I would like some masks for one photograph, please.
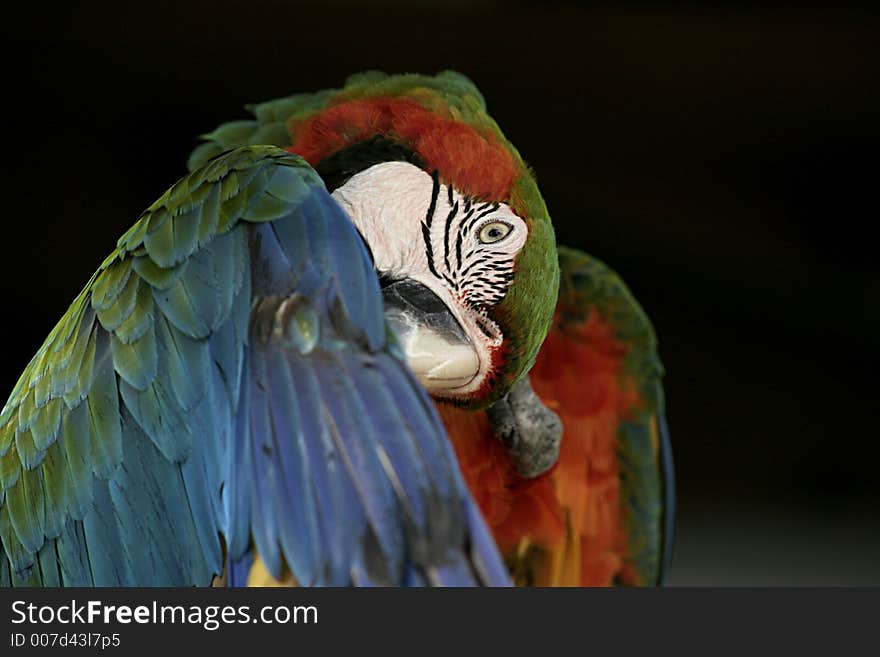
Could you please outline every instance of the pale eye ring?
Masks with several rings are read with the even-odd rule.
[[[485,224],[479,229],[478,236],[479,241],[484,244],[490,244],[499,242],[508,236],[513,231],[513,226],[507,222],[499,221],[490,221]]]

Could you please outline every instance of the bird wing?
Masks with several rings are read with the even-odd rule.
[[[518,477],[501,442],[494,434],[485,412],[471,413],[441,405],[440,410],[457,451],[463,472],[518,583],[544,585],[656,584],[664,580],[671,552],[675,498],[671,451],[664,413],[661,366],[652,325],[621,279],[603,263],[578,251],[560,247],[561,290],[553,324],[530,375],[532,387],[542,402],[561,417],[563,429],[559,461],[551,471],[532,480]]]
[[[178,182],[142,215],[92,277],[25,370],[0,415],[0,585],[207,585],[222,571],[233,585],[242,565],[258,559],[275,579],[288,574],[301,585],[324,584],[506,584],[509,580],[495,546],[463,482],[445,433],[429,398],[406,367],[385,322],[379,284],[365,246],[347,216],[330,197],[316,173],[298,157],[272,146],[251,146],[218,155]]]

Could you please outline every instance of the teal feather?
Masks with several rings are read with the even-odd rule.
[[[154,300],[162,312],[179,330],[193,338],[203,338],[209,335],[215,318],[213,312],[216,307],[216,302],[210,290],[205,290],[198,279],[192,276],[187,276],[185,272],[168,290],[154,291]],[[187,267],[187,273],[192,268],[191,261]]]
[[[180,406],[168,381],[164,377],[154,381],[146,390],[140,391],[132,387],[124,381],[120,383],[120,392],[125,405],[137,422],[169,461],[178,461],[184,459],[189,452],[193,437],[188,426],[186,414]]]
[[[194,527],[202,554],[215,573],[222,571],[222,551],[216,528],[223,525],[221,501],[214,492],[221,490],[221,462],[225,456],[224,447],[231,443],[232,414],[223,383],[218,376],[216,367],[212,367],[206,398],[202,401],[208,421],[204,437],[211,436],[214,440],[195,440],[190,455],[180,466],[187,500],[194,519]]]
[[[63,532],[54,542],[63,584],[68,587],[82,587],[95,585],[90,565],[84,529],[82,522],[70,520],[67,524]]]
[[[55,543],[53,539],[45,542],[43,546],[38,553],[36,568],[34,568],[32,575],[32,583],[28,582],[30,586],[36,586],[57,587],[61,586],[62,580],[60,566],[56,558]]]
[[[278,166],[272,172],[265,191],[272,198],[295,204],[301,203],[308,195],[314,186],[323,186],[323,182],[316,177],[303,176],[300,168],[288,166]]]
[[[140,430],[131,417],[125,414],[123,418],[125,429],[125,462],[118,476],[111,480],[109,490],[121,535],[125,539],[123,545],[133,572],[145,571],[149,579],[143,580],[144,585],[191,585],[210,581],[212,574],[222,569],[218,544],[215,561],[209,568],[199,544],[191,506],[182,502],[187,499],[179,465],[166,459]],[[203,517],[198,519],[199,524],[208,525],[214,522],[214,517]],[[143,568],[143,564],[149,564],[149,570]]]
[[[95,586],[120,586],[124,583],[132,581],[133,568],[134,564],[128,559],[112,498],[109,491],[109,482],[102,480],[95,480],[94,491],[94,499],[96,507],[102,509],[101,513],[89,512],[83,520],[84,536],[89,562]],[[142,564],[148,568],[150,564]]]
[[[158,345],[161,360],[164,364],[163,378],[167,377],[182,412],[190,412],[204,399],[207,382],[205,376],[192,376],[193,372],[206,373],[210,371],[208,344],[203,340],[195,340],[182,333],[164,319],[157,321]]]
[[[206,296],[211,300],[213,307],[205,309],[204,313],[210,316],[210,328],[212,333],[228,318],[234,296],[241,286],[241,273],[245,263],[246,247],[242,240],[244,232],[237,228],[215,239],[203,247],[191,260],[193,268],[192,277],[206,281],[201,286]]]
[[[186,268],[187,262],[185,261],[173,267],[168,268],[162,267],[148,256],[144,255],[133,259],[133,268],[141,278],[153,288],[159,290],[165,290],[171,287]]]

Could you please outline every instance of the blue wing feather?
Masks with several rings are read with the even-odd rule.
[[[29,367],[3,415],[7,424],[0,427],[0,455],[11,448],[23,465],[17,480],[10,470],[0,500],[0,583],[30,581],[45,585],[208,585],[224,568],[220,535],[225,539],[227,584],[243,585],[256,554],[276,578],[287,567],[300,584],[420,585],[507,584],[505,568],[462,479],[433,405],[387,340],[379,282],[360,235],[311,170],[295,157],[267,146],[227,152],[176,185],[127,233]],[[39,448],[24,432],[36,426]],[[18,432],[22,447],[8,444]]]
[[[330,568],[330,582],[334,584],[345,583],[349,576],[349,567],[356,557],[358,528],[365,527],[366,517],[350,478],[345,476],[344,467],[324,420],[324,409],[317,380],[311,367],[304,359],[290,359],[291,375],[298,407],[300,424],[299,431],[308,455],[314,499],[319,506],[318,519],[322,529],[323,544]],[[333,522],[332,518],[346,518],[346,522]]]
[[[279,538],[285,554],[297,561],[289,566],[293,572],[309,572],[322,574],[318,564],[321,553],[328,554],[323,548],[317,518],[319,506],[313,498],[312,473],[313,467],[308,457],[295,401],[295,392],[289,367],[284,354],[273,350],[262,352],[265,368],[265,381],[268,393],[268,414],[272,427],[273,453],[278,462],[277,468],[280,475],[280,490],[275,502],[278,515],[286,520],[279,527]]]
[[[273,439],[268,413],[267,393],[264,382],[259,379],[259,370],[262,363],[262,356],[252,352],[248,360],[247,393],[249,405],[249,421],[251,480],[251,526],[255,545],[268,570],[280,578],[282,567],[282,558],[278,534],[278,517],[275,507],[276,500],[281,493],[277,480],[279,474],[275,464],[274,455],[271,454]],[[233,495],[241,493],[232,491]]]

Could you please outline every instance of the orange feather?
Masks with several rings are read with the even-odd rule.
[[[546,405],[560,415],[564,430],[558,463],[547,474],[527,481],[516,474],[501,443],[491,432],[485,411],[473,412],[438,403],[438,407],[457,452],[460,468],[519,584],[565,586],[607,586],[616,582],[637,584],[635,570],[627,564],[627,534],[621,505],[616,433],[619,425],[640,402],[635,383],[622,366],[628,348],[615,337],[613,327],[593,308],[586,322],[576,325],[562,325],[558,317],[531,372],[532,387]]]

